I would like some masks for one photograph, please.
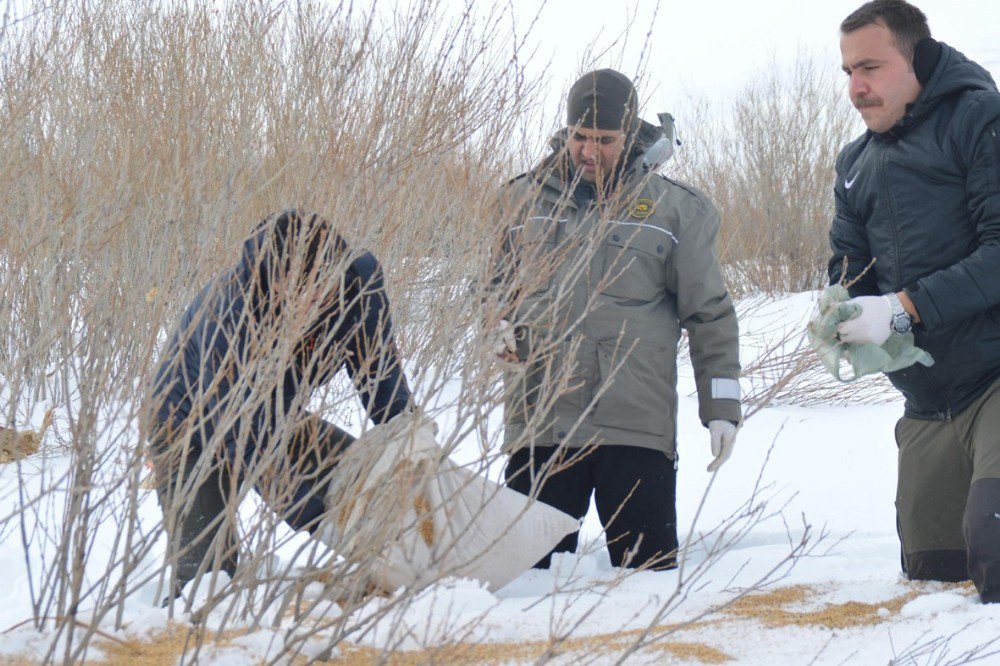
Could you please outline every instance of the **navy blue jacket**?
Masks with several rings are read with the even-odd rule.
[[[290,211],[264,221],[244,243],[237,264],[210,281],[190,303],[165,348],[152,390],[150,430],[155,441],[157,433],[190,433],[192,446],[203,447],[222,427],[224,448],[230,456],[241,450],[248,459],[256,448],[265,446],[279,422],[295,422],[313,389],[329,381],[343,366],[347,370],[371,419],[379,424],[405,410],[411,398],[396,349],[381,268],[371,253],[350,254],[345,241],[323,220]],[[316,315],[311,322],[292,324],[288,309],[303,305],[294,303],[296,278],[314,269],[328,287],[323,305],[311,308]],[[284,354],[291,362],[276,371],[274,360]],[[285,330],[297,333],[287,348]],[[254,406],[251,414],[239,413],[243,404]],[[323,276],[324,264],[337,268]],[[344,256],[351,259],[344,270]]]
[[[1000,377],[1000,95],[988,72],[952,48],[942,44],[942,57],[914,103],[896,126],[882,135],[870,131],[844,148],[837,161],[835,193],[836,211],[830,234],[833,255],[828,268],[831,284],[841,279],[843,259],[847,259],[847,281],[858,277],[873,258],[877,262],[849,290],[852,296],[881,294],[906,290],[923,320],[914,329],[916,345],[930,353],[936,362],[931,368],[919,364],[887,375],[904,396],[907,417],[946,420],[961,412]]]

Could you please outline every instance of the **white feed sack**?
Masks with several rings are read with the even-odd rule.
[[[422,417],[406,415],[369,430],[350,447],[340,462],[326,500],[329,514],[317,534],[319,539],[350,561],[362,562],[373,555],[372,582],[386,591],[423,586],[447,576],[477,579],[493,591],[509,583],[549,552],[564,536],[578,529],[578,521],[565,513],[495,483],[453,463],[435,441],[434,423]]]

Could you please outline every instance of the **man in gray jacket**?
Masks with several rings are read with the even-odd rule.
[[[511,453],[506,473],[507,485],[582,519],[593,495],[606,535],[613,565],[667,569],[676,566],[677,535],[675,500],[676,474],[677,356],[682,327],[688,331],[702,423],[709,428],[714,471],[730,456],[741,417],[737,319],[715,252],[719,214],[701,191],[657,175],[646,150],[664,136],[663,130],[638,119],[636,89],[624,75],[608,69],[587,73],[572,86],[567,103],[567,127],[552,142],[553,152],[536,169],[512,180],[503,192],[502,203],[506,229],[497,281],[504,315],[499,328],[511,362],[505,377],[505,448]],[[561,542],[552,552],[574,551],[577,533]],[[548,556],[536,566],[548,567]]]
[[[934,366],[914,365],[887,375],[905,398],[904,415],[895,428],[898,449],[897,524],[901,543],[903,572],[911,579],[973,580],[984,602],[1000,601],[1000,395],[1000,95],[989,73],[954,49],[931,38],[924,13],[902,0],[877,0],[861,6],[840,25],[843,67],[850,79],[849,93],[869,131],[844,148],[838,159],[835,189],[836,213],[830,235],[833,253],[829,266],[831,283],[844,278],[855,281],[848,291],[861,308],[859,316],[839,325],[839,338],[847,343],[883,343],[893,331],[914,333],[916,345],[932,355]]]

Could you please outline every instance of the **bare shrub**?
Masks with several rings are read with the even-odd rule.
[[[677,115],[685,140],[673,170],[679,177],[705,189],[720,210],[722,221],[718,249],[735,298],[763,292],[770,295],[811,290],[825,284],[825,268],[829,253],[828,232],[833,213],[834,164],[838,152],[858,131],[858,123],[837,76],[839,68],[802,52],[791,67],[769,66],[767,73],[750,81],[727,107],[712,107],[707,100],[694,98]]]
[[[854,383],[841,384],[827,374],[804,338],[806,320],[793,330],[767,330],[766,318],[758,316],[779,298],[821,288],[827,284],[826,267],[830,252],[828,234],[834,211],[833,190],[836,158],[841,148],[863,129],[845,94],[836,64],[801,51],[790,67],[771,63],[766,72],[749,82],[726,106],[714,106],[705,98],[689,97],[677,114],[684,144],[677,152],[671,173],[705,190],[721,212],[718,249],[731,293],[740,303],[741,337],[754,356],[743,359],[748,417],[769,404],[859,403],[892,399],[893,391],[885,377],[867,377]],[[746,330],[748,321],[754,322],[755,330]]]
[[[3,423],[27,424],[39,403],[55,406],[56,420],[42,447],[66,446],[70,458],[33,458],[16,467],[21,511],[0,518],[3,534],[20,533],[28,573],[32,623],[53,633],[49,661],[80,661],[103,622],[121,623],[126,598],[157,580],[168,581],[160,544],[163,526],[142,519],[154,498],[139,487],[145,459],[139,409],[159,350],[185,304],[207,279],[235,261],[240,241],[268,213],[295,206],[320,211],[355,248],[371,247],[384,262],[399,321],[399,339],[422,394],[434,394],[448,378],[433,368],[451,371],[473,341],[466,331],[481,320],[469,288],[437,289],[466,283],[485,263],[496,230],[484,195],[515,159],[498,153],[490,137],[514,135],[524,100],[535,97],[509,42],[494,30],[502,14],[449,16],[432,0],[401,9],[360,10],[351,3],[169,3],[90,3],[69,0],[32,4],[19,19],[3,24],[0,64],[0,203],[3,207],[0,298],[0,394]],[[226,616],[265,622],[263,609],[282,607],[296,577],[267,567],[271,551],[293,540],[266,512],[241,530],[244,569],[218,602],[230,603]],[[304,311],[269,332],[274,355],[253,360],[257,374],[276,374],[309,313]],[[351,387],[336,383],[314,394],[311,409],[352,421],[358,411]],[[482,367],[468,382],[483,387],[470,411],[477,416],[496,403],[495,370]],[[301,548],[299,560],[334,580],[343,575],[327,553]],[[233,499],[248,499],[253,482],[280,488],[280,482],[259,478],[267,464],[248,478]],[[251,411],[262,404],[268,385],[259,394],[239,408]],[[352,630],[344,613],[331,641]]]
[[[809,405],[826,404],[874,404],[896,399],[897,394],[886,377],[880,373],[859,378],[852,382],[844,383],[831,376],[808,343],[805,328],[808,318],[814,314],[813,310],[802,307],[802,302],[810,294],[800,294],[781,298],[760,295],[745,298],[738,303],[742,342],[745,418],[749,418],[765,407],[777,404]],[[803,313],[798,321],[789,318],[788,309]]]
[[[28,424],[41,403],[55,408],[55,420],[42,446],[69,455],[31,457],[5,473],[16,479],[17,510],[0,518],[0,535],[20,537],[30,592],[29,622],[52,637],[47,662],[84,661],[95,637],[122,625],[126,604],[136,593],[165,594],[171,573],[164,565],[163,522],[148,519],[154,496],[140,487],[146,455],[141,405],[166,336],[200,285],[234,262],[241,242],[265,215],[291,207],[318,211],[356,248],[372,248],[385,265],[403,355],[421,401],[449,419],[443,444],[449,452],[470,435],[479,438],[482,456],[469,467],[490,474],[501,453],[487,420],[502,398],[496,365],[476,331],[497,321],[500,301],[517,297],[512,293],[484,299],[469,283],[489,280],[489,258],[507,221],[497,215],[490,193],[521,163],[513,143],[495,138],[524,136],[518,120],[538,95],[537,84],[525,76],[519,42],[497,30],[502,14],[446,16],[437,0],[362,12],[352,3],[167,3],[37,2],[0,30],[0,203],[5,213],[0,226],[0,413],[7,424]],[[232,628],[282,627],[284,644],[275,662],[291,661],[317,635],[332,646],[364,632],[414,598],[400,593],[368,615],[355,614],[365,602],[364,573],[377,553],[348,562],[283,528],[251,489],[256,485],[276,504],[290,502],[283,452],[292,444],[295,419],[287,418],[259,465],[229,487],[234,509],[222,519],[235,534],[242,564],[228,587],[204,570],[209,596],[187,619],[186,659],[197,662],[204,643]],[[314,312],[311,303],[330,285],[311,285],[260,340],[262,352],[241,362],[262,381],[219,418],[230,425],[263,406]],[[335,381],[294,405],[349,423],[361,420],[351,386]],[[565,368],[552,368],[542,403],[571,388]],[[586,268],[596,237],[574,254],[578,274]],[[543,362],[557,341],[547,338],[534,353]],[[329,594],[313,595],[305,590],[315,580],[327,584]],[[283,564],[271,556],[278,547],[295,551]],[[763,514],[755,508],[739,518],[753,525]],[[544,263],[518,285],[547,275]],[[804,552],[804,543],[791,543],[792,558]],[[206,462],[194,474],[219,471]]]

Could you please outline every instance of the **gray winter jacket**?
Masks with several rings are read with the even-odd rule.
[[[670,459],[676,456],[677,350],[682,328],[688,329],[702,422],[719,419],[741,422],[737,318],[714,249],[719,220],[716,210],[700,191],[642,169],[638,149],[627,162],[618,193],[600,205],[576,198],[559,140],[553,153],[539,169],[512,180],[503,194],[509,227],[502,255],[511,317],[518,328],[520,366],[506,373],[505,445],[509,449],[519,444],[583,446],[589,444],[638,446],[663,451]]]
[[[939,62],[915,103],[899,123],[885,134],[867,133],[844,148],[837,162],[835,191],[836,211],[830,234],[833,255],[829,265],[830,282],[840,281],[844,257],[848,261],[847,280],[859,276],[874,257],[876,263],[850,290],[851,296],[881,294],[906,290],[923,321],[914,328],[916,345],[930,353],[936,363],[931,367],[916,365],[887,375],[904,396],[907,417],[945,420],[962,411],[1000,377],[1000,94],[987,71],[944,44]]]

